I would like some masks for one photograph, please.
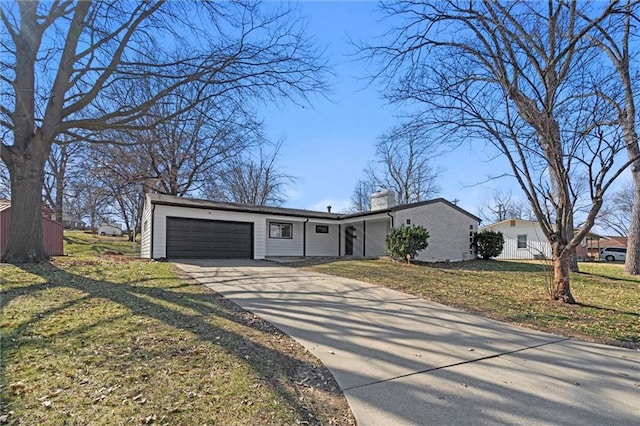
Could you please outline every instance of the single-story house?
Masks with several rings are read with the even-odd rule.
[[[159,194],[147,194],[142,221],[141,256],[154,259],[205,258],[234,258],[263,259],[271,257],[341,257],[345,256],[364,257],[376,257],[386,255],[385,237],[390,228],[405,225],[420,225],[425,227],[430,235],[428,248],[421,252],[416,259],[424,261],[457,261],[476,258],[472,242],[480,219],[443,198],[410,204],[395,206],[393,193],[388,191],[372,194],[372,211],[352,214],[345,214],[242,204],[186,198]]]
[[[552,255],[551,250],[551,246],[543,232],[541,227],[537,221],[524,220],[518,219],[508,219],[489,225],[485,226],[479,229],[479,233],[488,230],[501,232],[504,237],[504,247],[502,252],[496,259],[550,259]],[[590,231],[582,244],[575,248],[578,259],[584,259],[588,257],[588,249],[597,245],[602,237]]]
[[[64,228],[62,224],[50,219],[51,210],[43,207],[42,226],[43,243],[46,251],[49,256],[61,256],[64,254],[63,245],[63,232]],[[7,202],[0,202],[0,256],[4,255],[8,243],[11,212],[11,204]]]
[[[86,227],[85,223],[76,215],[63,211],[62,218],[62,222],[65,229],[74,230],[84,230]]]

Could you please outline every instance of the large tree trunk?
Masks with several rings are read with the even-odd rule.
[[[636,161],[632,167],[632,173],[634,189],[634,200],[632,209],[631,222],[629,226],[626,261],[625,262],[625,272],[629,274],[636,275],[640,275],[640,161]]]
[[[42,232],[42,189],[44,177],[44,164],[46,160],[46,156],[38,147],[34,147],[34,141],[27,145],[35,149],[28,149],[26,153],[11,153],[7,165],[11,180],[11,215],[7,248],[2,258],[4,262],[21,263],[31,263],[40,262],[48,259],[48,255],[45,250]]]
[[[571,250],[566,250],[566,242],[562,241],[556,241],[552,243],[552,259],[554,271],[554,280],[553,299],[572,304],[576,302],[572,295],[570,287],[571,252]]]

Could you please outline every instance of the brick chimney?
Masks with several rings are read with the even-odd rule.
[[[371,203],[371,211],[387,209],[395,206],[395,193],[390,190],[382,190],[372,194],[370,199]]]

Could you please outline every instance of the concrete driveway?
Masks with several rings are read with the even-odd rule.
[[[640,352],[582,342],[501,323],[402,293],[361,282],[257,261],[181,261],[177,266],[205,285],[273,324],[302,344],[330,369],[344,392],[359,425],[464,425],[501,424],[640,425]]]

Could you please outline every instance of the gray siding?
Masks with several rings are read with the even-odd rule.
[[[307,230],[307,241],[306,256],[338,256],[338,250],[339,236],[338,231],[340,227],[336,224],[331,224],[311,222],[306,224]],[[327,226],[330,232],[326,234],[320,233],[316,233],[316,225]]]
[[[282,218],[276,218],[267,220],[266,235],[266,255],[271,257],[286,256],[303,256],[303,222],[296,222]],[[293,225],[292,238],[290,239],[271,238],[269,235],[269,224],[272,223],[290,223]]]
[[[390,219],[383,219],[381,220],[368,221],[366,224],[366,230],[367,234],[366,239],[366,247],[365,256],[378,257],[387,255],[386,240],[386,236],[388,232]]]

